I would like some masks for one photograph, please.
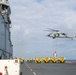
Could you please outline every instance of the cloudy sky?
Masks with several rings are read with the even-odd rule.
[[[14,50],[13,52],[14,56],[19,57],[24,57],[26,59],[28,57],[35,57],[39,56],[42,57],[46,56],[51,57],[56,50],[57,53],[58,58],[59,56],[63,56],[67,58],[68,59],[76,59],[76,39],[73,40],[64,38],[65,39],[58,39],[60,38],[54,39],[50,38],[45,36],[51,32],[44,31],[48,28],[57,29],[61,31],[62,32],[66,33],[68,35],[76,35],[76,0],[9,0],[10,5],[11,9],[11,15],[10,15],[12,23],[11,25],[12,25],[11,31],[11,35],[13,46],[13,50]]]

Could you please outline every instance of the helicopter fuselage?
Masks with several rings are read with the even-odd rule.
[[[50,33],[50,34],[46,36],[51,37],[54,39],[57,38],[72,38],[70,39],[76,38],[76,36],[67,36],[66,34],[58,32],[53,32],[55,33]]]

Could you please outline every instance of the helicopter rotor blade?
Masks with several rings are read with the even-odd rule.
[[[59,32],[59,30],[55,30],[50,28],[46,28],[51,31]]]
[[[43,30],[45,31],[52,32],[49,30]]]

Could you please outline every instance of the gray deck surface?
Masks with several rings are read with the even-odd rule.
[[[76,75],[76,64],[68,63],[69,64],[64,63],[66,64],[60,64],[54,63],[56,64],[52,63],[54,64],[47,63],[43,64],[42,62],[42,64],[30,63],[26,63],[22,64],[22,67],[23,75]]]

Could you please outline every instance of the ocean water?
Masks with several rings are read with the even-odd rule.
[[[66,60],[66,63],[76,63],[76,60]]]

